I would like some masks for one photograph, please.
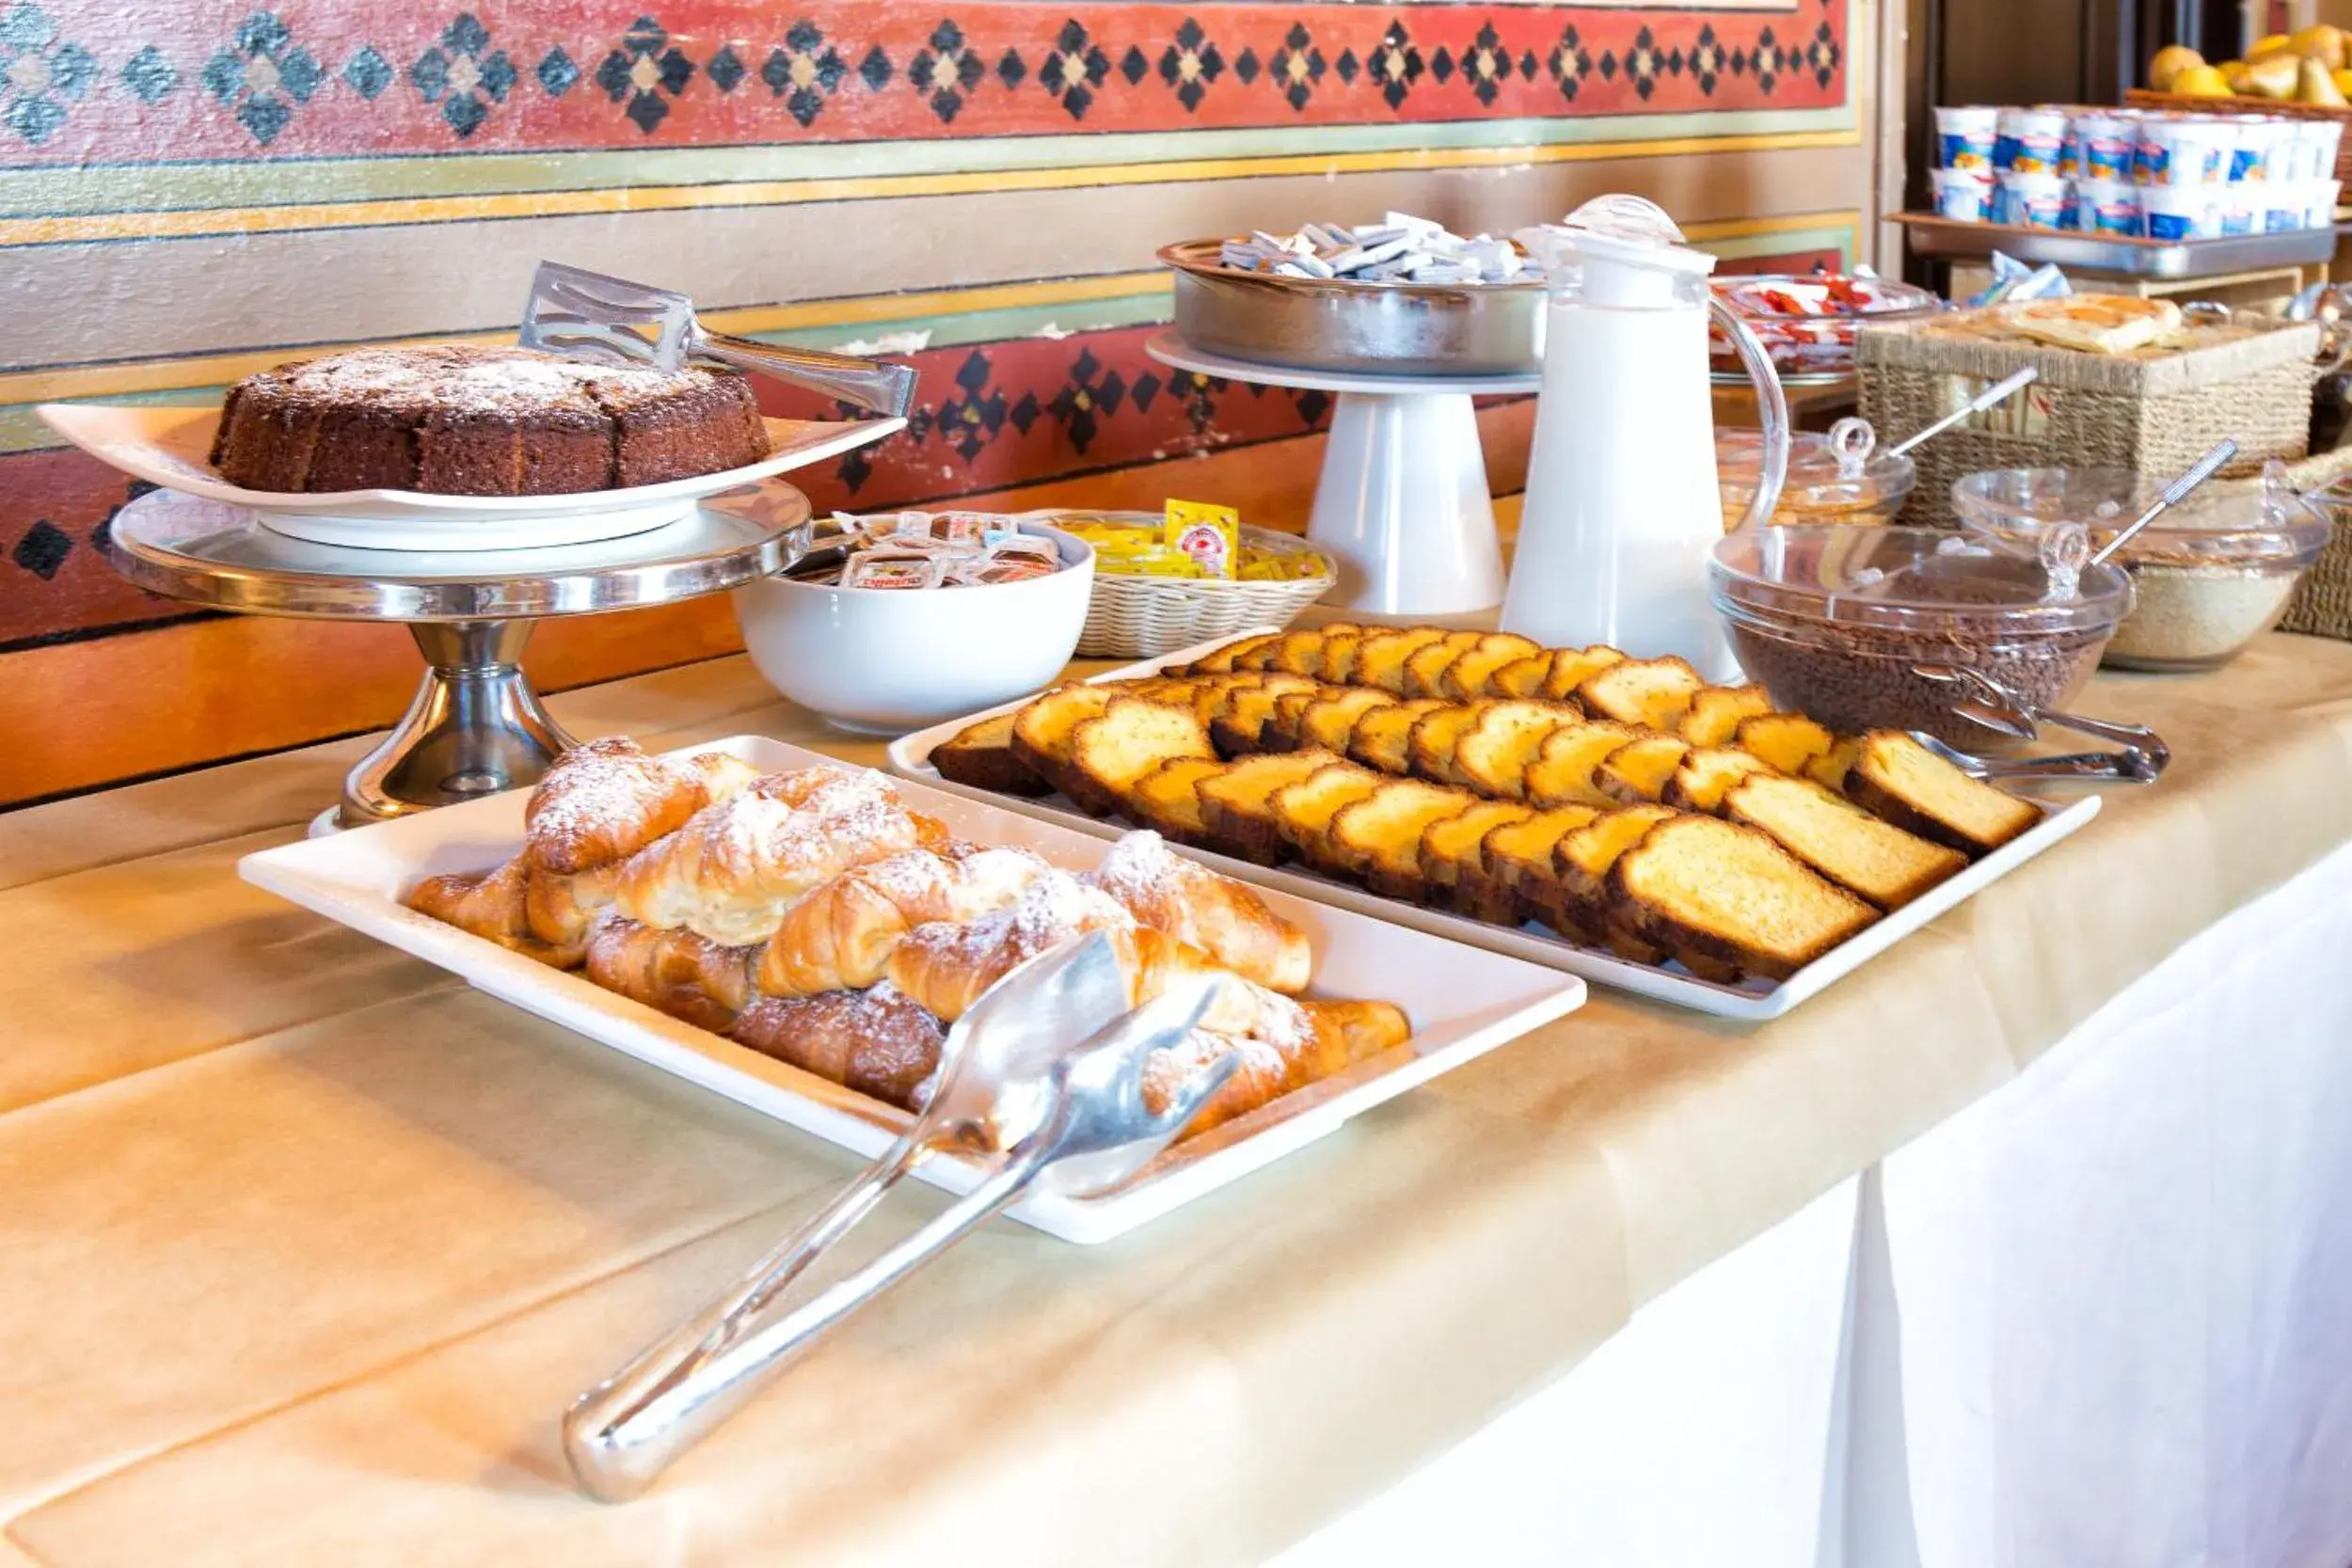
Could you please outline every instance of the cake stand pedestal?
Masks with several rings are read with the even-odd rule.
[[[1151,357],[1173,368],[1249,385],[1326,391],[1338,396],[1311,516],[1309,538],[1339,564],[1339,582],[1322,605],[1375,616],[1456,616],[1492,609],[1503,596],[1505,582],[1472,399],[1475,395],[1534,392],[1541,383],[1535,374],[1457,377],[1372,375],[1279,367],[1199,351],[1169,330],[1146,344]]]
[[[309,543],[274,532],[245,509],[161,489],[131,502],[114,518],[103,547],[112,565],[140,588],[210,608],[299,618],[406,623],[427,665],[411,707],[387,738],[347,774],[333,826],[363,825],[534,783],[573,741],[542,705],[520,662],[537,619],[671,603],[736,587],[783,569],[809,546],[811,506],[796,487],[773,480],[707,498],[675,521],[630,537],[555,548],[461,552],[379,550]]]

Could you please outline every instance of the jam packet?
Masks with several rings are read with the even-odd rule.
[[[896,554],[874,551],[854,555],[844,569],[841,581],[845,588],[927,590],[940,586],[945,579],[948,563],[928,554]]]
[[[1232,579],[1239,575],[1241,548],[1239,515],[1233,508],[1170,499],[1165,503],[1163,543],[1198,564],[1203,577]]]

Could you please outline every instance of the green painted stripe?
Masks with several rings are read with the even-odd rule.
[[[38,216],[216,209],[470,195],[1137,165],[1199,160],[1475,148],[1545,147],[1852,130],[1858,120],[1851,103],[1822,110],[1482,120],[1417,125],[1365,125],[852,143],[650,149],[584,152],[415,155],[399,157],[0,169],[0,216]]]
[[[851,325],[754,334],[755,340],[816,348],[836,348],[890,334],[921,331],[930,334],[925,347],[933,349],[1031,338],[1050,329],[1057,336],[1158,323],[1168,319],[1169,296],[1163,291],[1144,294],[1063,304],[858,323]],[[0,454],[56,448],[59,440],[37,417],[32,404],[0,405]],[[210,384],[84,401],[120,404],[190,404],[218,402],[226,388]]]

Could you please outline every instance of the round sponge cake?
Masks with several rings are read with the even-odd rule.
[[[252,490],[314,493],[379,488],[460,495],[554,495],[640,485],[717,472],[756,462],[770,454],[766,432],[748,384],[734,372],[698,369],[677,372],[595,364],[517,348],[448,345],[365,349],[289,364],[246,378],[230,390],[215,440],[211,461],[229,482]]]

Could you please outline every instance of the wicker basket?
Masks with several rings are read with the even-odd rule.
[[[1145,658],[1259,626],[1284,626],[1334,585],[1333,575],[1278,581],[1174,578],[1104,574],[1098,569],[1077,654],[1087,657]],[[1245,546],[1272,553],[1298,555],[1318,554],[1303,538],[1246,525],[1242,531]]]
[[[2299,492],[2331,491],[2311,497],[2328,513],[2335,523],[2332,537],[2304,578],[2277,629],[2352,641],[2352,486],[2343,483],[2352,478],[2352,445],[2290,466],[2288,479]]]
[[[1951,484],[1970,472],[2007,467],[2108,466],[2164,475],[2177,474],[2224,436],[2237,441],[2241,454],[2223,474],[2252,474],[2271,456],[2298,461],[2307,450],[2319,328],[2316,324],[2253,321],[2189,328],[2176,347],[2112,356],[2056,348],[2007,334],[1997,308],[1918,322],[1864,327],[1856,342],[1862,414],[1888,440],[1923,428],[2028,363],[2038,368],[2039,381],[2005,403],[1917,448],[1917,483],[1901,519],[1908,524],[1949,526]]]

